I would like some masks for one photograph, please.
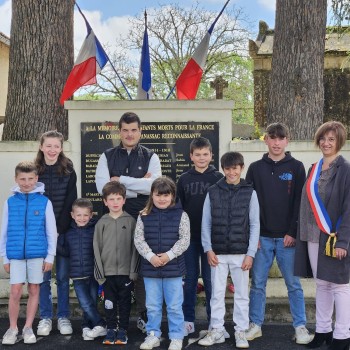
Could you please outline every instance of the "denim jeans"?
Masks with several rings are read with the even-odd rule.
[[[73,280],[74,287],[80,306],[83,311],[82,328],[89,327],[87,328],[92,328],[98,325],[104,326],[105,322],[104,321],[97,310],[98,284],[92,276],[88,278],[80,279]]]
[[[148,322],[147,323],[146,328],[148,335],[152,330],[155,336],[160,337],[161,335],[161,330],[162,310],[163,300],[165,300],[166,306],[169,331],[169,339],[183,339],[184,318],[182,309],[183,297],[182,277],[168,278],[152,278],[144,277],[144,280],[146,292],[146,302]]]
[[[206,309],[208,322],[210,319],[210,310],[211,288],[211,276],[210,267],[208,263],[206,253],[204,253],[203,248],[200,242],[191,242],[187,251],[184,253],[187,272],[184,281],[184,293],[183,312],[185,321],[191,322],[195,322],[195,309],[197,296],[196,296],[198,280],[200,272],[200,268],[199,261],[201,261],[201,272],[204,285],[206,300]]]
[[[70,314],[69,303],[69,258],[58,255],[56,257],[56,272],[57,294],[57,318],[68,318]],[[51,292],[51,271],[44,273],[44,280],[40,287],[40,299],[39,299],[40,317],[41,319],[46,318],[52,319],[53,317],[52,295]]]
[[[294,265],[295,247],[284,247],[283,238],[276,238],[260,237],[260,247],[255,256],[252,271],[252,276],[250,294],[249,317],[250,321],[260,326],[263,324],[265,312],[266,296],[266,287],[269,271],[273,262],[274,256],[276,256],[277,263],[285,282],[288,291],[288,295],[290,306],[290,310],[293,320],[293,326],[298,327],[306,324],[304,296],[299,277],[293,276]]]

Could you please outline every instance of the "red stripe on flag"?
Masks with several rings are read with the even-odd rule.
[[[63,106],[65,100],[66,100],[72,96],[76,90],[83,86],[87,85],[96,84],[96,57],[92,57],[87,60],[73,67],[72,71],[69,75],[64,88],[62,94],[60,98],[60,102]]]
[[[176,84],[177,96],[178,99],[195,99],[200,82],[202,77],[203,71],[193,58],[191,58],[177,80]]]

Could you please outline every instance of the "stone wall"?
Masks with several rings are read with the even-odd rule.
[[[350,59],[349,55],[350,47],[350,32],[341,33],[331,32],[326,34],[324,65],[324,121],[333,120],[342,121],[348,128],[350,137]],[[249,41],[249,53],[253,60],[254,64],[253,72],[254,84],[254,119],[260,127],[266,127],[266,119],[268,99],[270,90],[270,75],[272,60],[274,30],[268,28],[266,24],[261,21],[259,25],[259,33],[257,39]]]

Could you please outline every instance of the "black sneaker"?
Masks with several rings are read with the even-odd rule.
[[[127,334],[127,332],[123,329],[122,328],[117,331],[117,332],[115,344],[127,344],[128,339]]]
[[[103,341],[103,344],[108,345],[114,345],[116,341],[116,333],[114,329],[109,329],[108,328],[107,333]]]

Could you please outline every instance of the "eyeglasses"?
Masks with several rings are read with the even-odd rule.
[[[337,143],[335,142],[337,141],[336,138],[332,137],[322,137],[319,139],[319,143],[325,143],[327,142],[331,144]]]

